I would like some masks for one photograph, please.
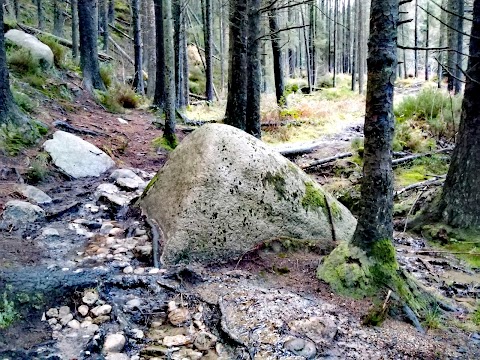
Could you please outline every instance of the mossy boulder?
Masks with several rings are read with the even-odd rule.
[[[20,30],[12,29],[5,34],[5,38],[13,43],[18,46],[26,49],[31,53],[34,58],[38,59],[40,65],[44,68],[49,68],[53,66],[54,62],[54,55],[50,47],[39,40],[34,36],[26,33]]]
[[[147,187],[139,203],[144,212],[158,223],[163,233],[162,261],[167,264],[195,261],[207,262],[226,261],[238,258],[258,245],[276,238],[306,239],[317,242],[321,248],[331,250],[335,245],[335,240],[350,240],[357,223],[352,214],[298,167],[257,139],[238,129],[226,125],[209,124],[193,132],[171,153],[168,161]]]

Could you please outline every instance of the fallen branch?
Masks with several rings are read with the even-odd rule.
[[[84,129],[76,127],[64,121],[57,120],[57,121],[52,122],[54,127],[67,132],[72,133],[85,135],[98,136],[103,136],[106,134],[92,130]]]
[[[114,30],[119,33],[123,36],[127,38],[132,41],[134,40],[133,38],[115,26],[111,24],[108,24],[108,26]]]
[[[426,250],[422,251],[416,251],[415,254],[428,254],[432,253],[439,254],[446,254],[459,255],[463,255],[480,256],[480,253],[461,252],[455,252],[440,250]]]
[[[199,95],[191,93],[189,93],[189,96],[195,99],[204,101],[208,101],[208,99],[206,97]]]
[[[449,148],[446,148],[437,151],[426,153],[410,155],[402,158],[396,159],[392,161],[392,166],[394,167],[414,160],[419,158],[432,156],[437,154],[449,152],[453,149]]]
[[[303,170],[322,165],[341,159],[353,156],[353,152],[348,152],[346,153],[341,153],[334,156],[322,159],[317,160],[312,162],[311,163],[300,166]]]
[[[121,46],[117,44],[111,36],[109,36],[109,39],[110,41],[114,46],[121,54],[123,56],[132,64],[134,65],[135,63],[133,59],[120,47]]]
[[[411,190],[419,188],[423,188],[431,186],[435,186],[442,185],[444,181],[445,181],[444,176],[440,176],[435,179],[428,180],[413,184],[399,190],[395,192],[395,197],[397,197],[403,193]]]
[[[322,144],[324,142],[318,141],[315,142],[307,144],[300,144],[300,145],[296,147],[282,145],[284,146],[278,146],[274,147],[274,149],[284,156],[293,156],[300,155],[311,152]]]
[[[22,24],[18,23],[17,26],[18,28],[27,33],[34,35],[41,34],[39,35],[44,35],[50,37],[56,41],[61,45],[70,48],[74,47],[73,46],[72,42],[69,40],[59,37],[47,32]],[[113,57],[101,52],[99,52],[98,55],[99,59],[103,61],[108,61],[113,60]]]

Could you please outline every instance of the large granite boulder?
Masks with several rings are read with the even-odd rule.
[[[47,68],[53,66],[54,62],[54,55],[50,47],[39,40],[34,36],[19,30],[11,29],[5,34],[5,38],[12,42],[18,46],[29,50],[33,57],[39,60],[41,67]]]
[[[334,240],[349,240],[353,234],[357,221],[348,210],[327,193],[313,180],[295,165],[257,139],[238,129],[226,125],[209,124],[193,132],[171,154],[167,162],[147,187],[140,201],[141,210],[158,223],[163,233],[162,261],[167,264],[192,261],[211,262],[235,259],[259,244],[275,239],[308,240],[326,248],[334,248]]]
[[[114,166],[114,161],[104,152],[92,144],[76,136],[66,132],[58,131],[53,134],[53,139],[47,140],[44,144],[44,148],[51,156],[55,165],[74,178],[91,177],[97,177]]]
[[[19,227],[26,224],[33,223],[36,221],[43,221],[45,217],[45,211],[37,205],[32,204],[28,202],[16,200],[12,200],[5,203],[5,208],[2,215],[2,219],[0,222],[0,229],[6,229],[10,227],[10,226]]]

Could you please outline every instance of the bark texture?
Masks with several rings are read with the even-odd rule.
[[[393,101],[394,85],[397,63],[397,40],[398,0],[373,0],[372,4],[370,21],[371,31],[369,43],[367,95],[364,133],[365,137],[364,154],[364,174],[362,184],[361,212],[353,240],[354,245],[362,249],[369,255],[377,242],[388,240],[393,238],[393,221],[392,217],[393,201],[392,145],[394,126]]]
[[[261,137],[261,124],[260,105],[261,83],[261,67],[259,55],[259,40],[261,29],[261,23],[259,9],[261,5],[261,0],[250,0],[249,28],[248,41],[248,53],[247,66],[248,70],[247,97],[246,122],[246,132],[260,139]]]
[[[156,83],[153,104],[158,107],[162,109],[165,101],[164,96],[164,72],[165,68],[164,49],[164,40],[163,17],[163,0],[154,0],[155,14],[156,42]]]
[[[248,15],[247,4],[247,0],[237,0],[230,3],[230,36],[228,93],[226,113],[224,123],[245,130],[246,126],[247,88],[247,77],[244,75],[247,74],[247,21]]]
[[[84,84],[89,91],[93,91],[93,89],[106,90],[105,86],[99,72],[97,41],[98,36],[96,16],[97,5],[96,0],[83,0],[78,2],[79,27],[80,31],[80,66],[82,70]]]
[[[136,90],[136,92],[143,95],[144,93],[143,65],[143,55],[141,31],[140,18],[140,0],[132,0],[132,13],[134,32],[134,61],[135,73],[134,77],[133,86]]]
[[[212,15],[212,0],[205,0],[205,23],[204,30],[205,48],[206,82],[206,94],[207,101],[213,101],[214,94],[213,81],[213,30]]]
[[[72,24],[72,56],[74,59],[78,58],[79,54],[79,29],[78,8],[78,0],[71,0],[71,4]]]
[[[162,11],[163,18],[164,48],[164,63],[165,67],[164,72],[164,88],[162,89],[164,93],[164,105],[163,110],[165,118],[164,138],[167,140],[172,147],[176,146],[175,129],[175,121],[176,117],[175,104],[175,62],[174,55],[173,32],[172,9],[172,5],[171,0],[162,0],[163,4]]]
[[[477,98],[480,90],[480,0],[475,0],[473,8],[473,23],[470,44],[470,56],[468,66],[460,127],[456,146],[453,153],[450,167],[444,187],[439,206],[439,210],[443,219],[446,223],[455,227],[480,229],[480,193],[479,189],[480,169],[480,103]]]
[[[64,13],[65,9],[65,5],[63,0],[55,0],[54,3],[54,23],[53,34],[56,36],[64,38],[64,28],[65,18]]]
[[[271,38],[273,57],[273,61],[275,84],[275,88],[277,103],[281,106],[285,105],[284,91],[285,89],[283,71],[283,66],[282,47],[280,43],[280,35],[278,23],[276,10],[272,9],[269,13],[269,26],[271,34]],[[312,74],[315,72],[312,68]],[[311,58],[313,56],[310,54]]]

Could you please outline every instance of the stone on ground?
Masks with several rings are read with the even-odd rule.
[[[17,227],[25,224],[32,223],[38,220],[43,220],[45,217],[45,211],[41,208],[28,202],[16,200],[11,200],[6,203],[2,218],[3,219],[0,223],[1,227],[5,228],[11,226]]]
[[[162,261],[167,264],[192,261],[202,261],[207,262],[236,259],[263,242],[281,238],[309,240],[322,248],[330,250],[334,247],[333,232],[336,240],[350,240],[357,222],[349,211],[321,188],[317,183],[295,165],[260,141],[240,130],[226,125],[210,124],[197,130],[186,138],[175,151],[170,154],[170,158],[147,187],[140,202],[143,211],[157,222],[163,232],[163,244]]]
[[[38,204],[48,204],[52,203],[52,198],[46,194],[46,193],[39,189],[34,186],[23,184],[17,186],[17,191],[30,200]]]
[[[44,145],[45,150],[49,153],[52,158],[55,165],[74,178],[91,177],[97,177],[106,171],[115,166],[114,161],[104,152],[95,146],[79,137],[63,131],[58,131],[53,134],[53,139],[46,141]]]
[[[39,60],[41,66],[45,68],[53,67],[54,61],[54,55],[50,47],[43,43],[34,36],[19,30],[11,29],[5,34],[5,38],[12,42],[19,47],[27,49],[31,54],[35,58]]]

